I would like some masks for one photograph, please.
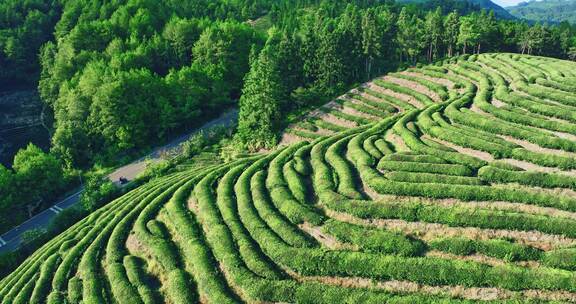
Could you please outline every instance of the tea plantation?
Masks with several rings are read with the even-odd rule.
[[[486,54],[455,59],[388,75],[365,84],[308,115],[304,120],[289,127],[278,150],[203,168],[191,167],[149,182],[106,205],[43,246],[11,274],[0,281],[0,303],[465,303],[481,301],[496,303],[576,302],[576,63],[547,58],[506,54]]]

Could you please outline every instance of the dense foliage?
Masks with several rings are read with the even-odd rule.
[[[19,151],[14,159],[13,170],[9,170],[0,164],[0,231],[5,231],[10,227],[21,222],[39,210],[42,210],[52,200],[60,195],[62,191],[72,182],[70,173],[63,171],[60,161],[53,155],[44,152],[36,146],[30,144],[27,148]]]

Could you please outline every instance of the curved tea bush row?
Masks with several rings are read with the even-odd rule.
[[[378,80],[347,95],[341,105],[370,115],[373,119],[347,114],[336,108],[325,109],[333,115],[359,125],[351,129],[317,118],[308,118],[289,131],[306,140],[225,163],[212,162],[208,165],[189,164],[175,167],[169,174],[154,179],[101,208],[45,244],[0,282],[0,302],[7,303],[323,303],[468,303],[488,299],[482,288],[498,288],[493,303],[544,302],[552,298],[562,303],[576,297],[576,220],[575,173],[566,171],[576,167],[572,154],[576,145],[569,137],[551,131],[573,133],[576,127],[566,114],[551,113],[571,108],[573,74],[555,60],[509,55],[464,56],[395,75],[434,91],[443,101],[434,104],[431,98],[412,89]],[[381,92],[393,91],[421,102],[421,109]],[[547,149],[525,149],[508,137],[524,140]],[[533,90],[556,94],[552,100],[538,96]],[[396,280],[418,287],[408,292]]]
[[[394,77],[403,79],[417,83],[429,89],[438,95],[441,100],[444,101],[448,99],[449,97],[448,92],[445,86],[440,85],[434,82],[430,81],[426,79],[413,76],[400,73],[393,73],[395,74],[390,74]]]
[[[355,110],[365,114],[377,117],[383,118],[389,116],[389,112],[386,112],[376,108],[360,103],[355,103],[351,101],[342,99],[336,99],[335,102],[345,107],[348,107]]]
[[[367,94],[392,105],[401,110],[406,111],[414,109],[416,107],[409,103],[395,97],[378,92],[367,87],[361,87],[357,89],[358,91],[363,92]]]
[[[381,101],[375,101],[371,99],[355,93],[349,93],[345,96],[352,99],[357,100],[369,106],[380,110],[380,112],[383,112],[388,114],[398,112],[397,108],[384,101],[380,100]]]
[[[453,254],[466,256],[476,253],[509,261],[517,261],[538,260],[541,258],[542,254],[541,250],[531,247],[514,243],[504,240],[495,239],[491,240],[476,240],[461,238],[444,238],[442,239],[434,240],[429,245],[431,249],[439,250]]]
[[[413,97],[420,102],[425,106],[433,104],[434,102],[430,97],[424,94],[415,91],[409,88],[406,88],[396,84],[389,82],[387,82],[377,79],[373,81],[377,85],[383,88],[388,89],[397,93],[398,93]]]
[[[548,188],[565,188],[576,189],[576,178],[565,175],[536,172],[518,171],[511,171],[490,166],[487,166],[480,169],[478,173],[478,177],[486,182],[501,183],[518,183],[524,185]]]

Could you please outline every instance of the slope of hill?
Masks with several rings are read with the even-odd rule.
[[[528,300],[569,302],[576,300],[576,192],[576,108],[575,63],[545,58],[505,54],[489,54],[450,60],[438,65],[391,74],[365,84],[309,115],[308,119],[291,127],[283,140],[287,144],[274,151],[200,169],[183,170],[155,180],[108,204],[46,244],[0,283],[0,302],[5,303],[218,303],[256,302],[319,303],[437,303],[444,300],[456,303],[480,300],[523,302]]]
[[[513,19],[514,17],[506,10],[500,6],[489,0],[420,0],[400,0],[396,2],[403,3],[413,3],[422,5],[427,8],[432,9],[439,7],[443,8],[444,12],[447,13],[453,10],[458,10],[462,14],[466,14],[472,11],[476,11],[482,9],[489,11],[493,10],[495,14],[498,18],[505,19]]]
[[[545,0],[541,1],[533,1],[521,3],[515,6],[505,8],[513,15],[519,18],[537,22],[558,23],[563,21],[567,21],[573,24],[576,23],[576,0]]]

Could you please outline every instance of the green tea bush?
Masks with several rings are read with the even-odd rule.
[[[330,114],[338,118],[355,123],[357,125],[362,125],[371,123],[372,121],[366,118],[349,114],[345,113],[340,110],[332,108],[326,107],[321,107],[319,110],[325,113]]]
[[[333,220],[328,220],[322,227],[323,231],[337,238],[338,240],[356,245],[366,252],[386,253],[404,256],[415,256],[422,255],[425,251],[426,247],[421,241],[404,236],[400,233],[379,229],[370,228]]]
[[[576,189],[576,178],[567,175],[543,173],[539,172],[515,171],[511,171],[490,166],[487,166],[480,169],[478,173],[478,177],[486,182],[499,183],[518,183],[524,185],[548,188],[565,188]]]
[[[440,85],[427,79],[400,73],[393,73],[392,76],[403,79],[411,81],[421,85],[429,89],[433,92],[437,94],[439,98],[443,101],[447,100],[449,97],[448,92],[445,86]]]
[[[355,110],[361,113],[377,117],[385,117],[389,115],[389,113],[367,105],[360,103],[355,103],[349,100],[341,99],[336,99],[335,102],[341,105],[341,106],[350,108]]]
[[[376,98],[392,105],[401,110],[408,111],[416,108],[411,104],[393,96],[387,95],[366,87],[359,87],[358,90]]]
[[[475,177],[458,176],[448,175],[429,173],[407,172],[401,172],[397,171],[395,172],[387,172],[383,175],[388,179],[399,182],[418,183],[431,183],[448,184],[471,185],[483,185],[483,181]]]
[[[571,271],[576,271],[576,249],[572,248],[567,248],[565,249],[559,249],[551,251],[545,253],[542,259],[543,264],[549,267],[559,268],[564,269]]]
[[[359,94],[354,93],[350,93],[345,96],[357,100],[368,106],[378,109],[383,113],[389,114],[385,116],[387,116],[392,113],[398,112],[398,109],[395,107],[386,102],[382,101],[375,101],[369,98]],[[367,95],[370,96],[372,95]]]
[[[522,245],[504,240],[497,239],[487,240],[475,240],[463,238],[443,238],[434,240],[429,243],[430,248],[433,249],[446,252],[457,255],[470,255],[476,253],[478,253],[508,261],[516,261],[539,260],[542,254],[540,250],[535,248]]]
[[[407,95],[413,97],[424,105],[430,105],[434,103],[432,99],[428,96],[424,94],[417,92],[413,90],[390,82],[387,82],[377,79],[373,81],[375,82],[374,83],[379,86],[401,94]]]
[[[472,170],[468,167],[462,165],[452,164],[424,163],[420,162],[420,163],[400,161],[391,161],[384,159],[378,163],[378,170],[395,171],[420,172],[440,174],[459,176],[470,176],[473,174]]]

